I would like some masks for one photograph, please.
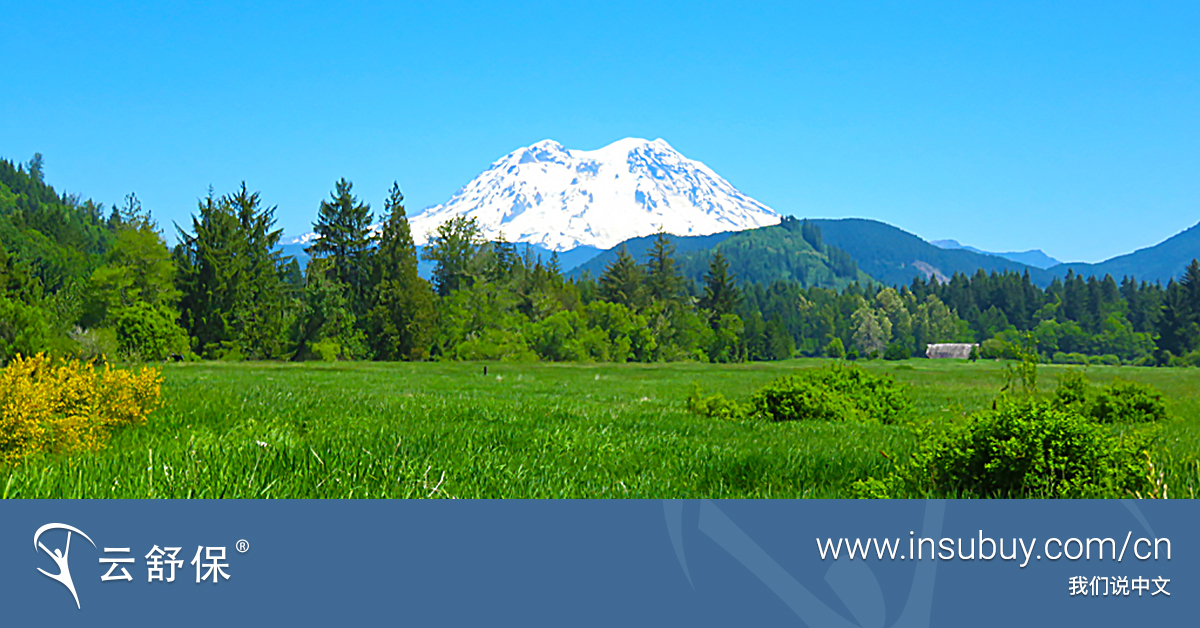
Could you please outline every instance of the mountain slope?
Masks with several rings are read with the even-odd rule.
[[[1127,275],[1140,280],[1165,283],[1173,278],[1178,278],[1192,259],[1200,258],[1200,223],[1171,237],[1155,246],[1145,248],[1095,264],[1083,263],[1066,263],[1052,267],[1049,271],[1058,276],[1065,276],[1068,270],[1072,270],[1077,274],[1102,276],[1108,274],[1119,280]]]
[[[486,238],[496,240],[502,232],[507,241],[532,243],[559,252],[587,245],[606,250],[627,239],[652,234],[660,229],[676,235],[701,235],[752,228],[779,223],[779,214],[739,191],[703,164],[686,158],[661,139],[650,141],[630,137],[594,151],[569,150],[549,139],[507,154],[461,189],[447,203],[429,208],[410,217],[414,239],[421,245],[436,227],[453,216],[464,215],[478,219]]]
[[[836,259],[840,253],[823,246],[819,250],[805,240],[801,232],[800,221],[786,218],[782,224],[737,232],[730,232],[701,236],[667,236],[676,247],[675,258],[682,275],[701,286],[713,252],[720,251],[728,260],[730,273],[740,282],[769,284],[776,281],[795,281],[806,287],[811,286],[842,289],[852,282],[870,282],[871,278],[841,253],[841,261]],[[580,276],[586,272],[598,278],[615,258],[621,245],[639,262],[644,262],[656,236],[646,236],[629,240],[595,257],[572,272],[571,276]]]
[[[953,239],[933,240],[929,242],[938,248],[951,250],[962,249],[981,254],[997,256],[1031,266],[1043,269],[1047,269],[1062,263],[1062,262],[1048,255],[1039,249],[1017,252],[991,252],[964,245]]]
[[[949,279],[955,272],[973,274],[981,268],[986,272],[1029,272],[1033,282],[1044,287],[1053,279],[1053,273],[999,257],[962,250],[944,250],[932,245],[915,235],[882,222],[862,219],[816,219],[808,221],[819,228],[824,243],[846,252],[857,262],[857,277],[861,282],[872,278],[886,285],[908,284],[917,276]],[[740,281],[761,283],[790,278],[809,285],[830,285],[826,272],[834,274],[833,284],[840,285],[849,280],[851,274],[844,271],[840,277],[834,271],[829,254],[818,256],[816,250],[797,234],[776,236],[775,231],[786,231],[788,223],[799,225],[800,221],[788,220],[784,224],[736,233],[715,234],[701,238],[675,237],[677,256],[693,278],[704,273],[689,257],[703,258],[707,264],[708,249],[719,247],[731,258],[731,267]],[[615,256],[616,246],[579,267],[574,274],[578,275],[585,270],[598,277]],[[624,243],[634,257],[642,261],[653,237],[632,239]],[[743,258],[736,269],[731,254],[734,249]]]
[[[1000,257],[985,255],[962,249],[950,250],[938,248],[915,235],[882,222],[863,219],[818,219],[810,221],[820,227],[825,241],[845,250],[856,260],[863,271],[886,285],[908,284],[916,276],[937,276],[941,281],[958,273],[972,274],[981,269],[987,272],[1029,272],[1033,283],[1045,286],[1051,281],[1052,275],[1047,271]]]

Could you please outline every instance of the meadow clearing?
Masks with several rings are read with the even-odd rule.
[[[341,363],[209,362],[170,364],[163,367],[162,405],[144,426],[119,430],[103,450],[64,456],[35,456],[0,471],[5,498],[817,498],[849,497],[854,480],[884,476],[917,448],[919,426],[965,420],[966,414],[990,406],[1001,386],[1001,362],[916,359],[860,363],[871,372],[889,374],[906,387],[915,407],[907,425],[717,419],[689,413],[686,400],[694,385],[744,401],[755,389],[795,369],[825,365],[831,360],[804,359],[746,364],[512,364],[484,363]],[[1173,497],[1194,497],[1200,488],[1200,369],[1091,366],[1083,371],[1094,385],[1120,378],[1151,384],[1163,392],[1170,418],[1162,424],[1153,454]],[[1039,389],[1050,391],[1067,367],[1039,366]]]

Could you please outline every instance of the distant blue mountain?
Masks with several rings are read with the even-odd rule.
[[[1007,259],[1038,268],[1046,269],[1062,263],[1062,262],[1046,254],[1039,249],[1019,252],[991,252],[964,245],[952,239],[930,241],[930,244],[946,250],[965,250],[981,254],[1001,257]]]
[[[1107,274],[1118,280],[1127,276],[1146,281],[1165,283],[1172,279],[1177,279],[1192,260],[1200,258],[1200,223],[1177,234],[1154,246],[1145,248],[1095,264],[1083,263],[1064,263],[1051,268],[1050,272],[1058,276],[1065,276],[1068,271],[1073,271],[1076,275],[1102,277]]]

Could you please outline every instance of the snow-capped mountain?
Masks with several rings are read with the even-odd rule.
[[[650,141],[630,137],[593,151],[569,150],[553,140],[545,140],[507,154],[453,195],[446,203],[432,207],[410,217],[414,238],[419,245],[441,224],[457,214],[476,218],[488,239],[496,239],[502,233],[508,241],[536,244],[551,250],[564,251],[586,245],[605,250],[627,239],[652,234],[660,229],[676,235],[700,235],[777,224],[781,218],[775,211],[740,192],[704,164],[686,158],[661,139]]]
[[[447,202],[409,216],[415,243],[424,244],[439,225],[457,214],[476,218],[488,239],[497,240],[501,234],[510,242],[525,242],[560,252],[581,247],[607,249],[629,238],[653,234],[660,229],[675,235],[704,235],[777,224],[781,217],[770,208],[740,192],[704,164],[686,158],[661,139],[650,141],[630,137],[593,151],[569,150],[553,140],[545,140],[507,154],[453,195]],[[309,244],[317,235],[309,233],[292,239],[289,244]]]

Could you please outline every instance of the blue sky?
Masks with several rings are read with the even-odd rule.
[[[743,191],[783,213],[806,217],[866,217],[885,221],[929,239],[950,238],[988,250],[1042,249],[1063,260],[1094,261],[1150,246],[1200,220],[1200,3],[921,3],[754,3],[587,3],[324,3],[96,3],[44,1],[6,4],[0,11],[0,157],[22,161],[43,152],[48,180],[58,188],[111,204],[134,190],[164,226],[187,220],[210,185],[220,195],[244,180],[278,210],[278,222],[290,235],[308,230],[319,203],[343,176],[378,210],[393,179],[406,191],[409,213],[444,200],[497,158],[518,147],[551,137],[571,148],[594,149],[624,137],[664,138],[685,155],[704,162]]]

